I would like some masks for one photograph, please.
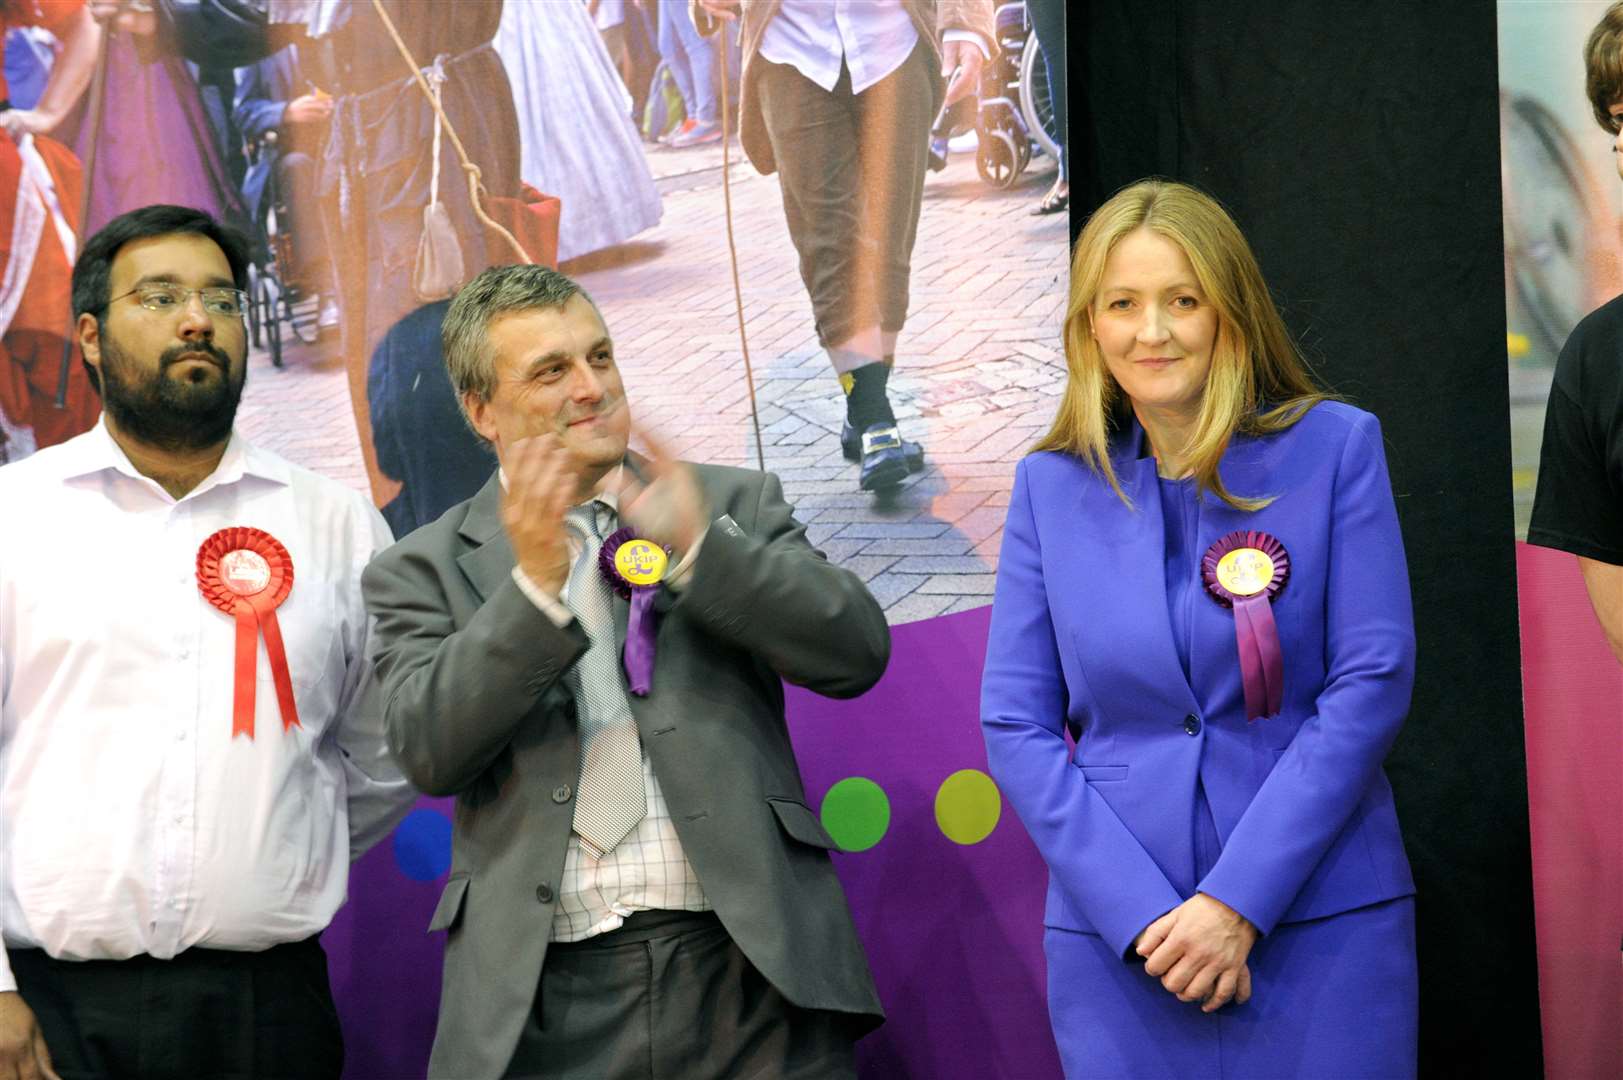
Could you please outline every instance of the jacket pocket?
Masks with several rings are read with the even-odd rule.
[[[1128,765],[1079,765],[1087,781],[1096,783],[1125,781],[1128,773]]]
[[[458,873],[448,879],[428,926],[428,932],[454,929],[460,918],[470,877],[467,873]]]
[[[780,825],[791,838],[808,845],[825,849],[840,850],[839,845],[824,828],[815,814],[803,802],[789,798],[768,796],[766,800],[776,815]]]

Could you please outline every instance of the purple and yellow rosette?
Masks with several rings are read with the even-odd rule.
[[[630,693],[645,697],[650,689],[655,659],[656,619],[653,603],[656,592],[669,567],[669,551],[650,540],[637,536],[633,529],[626,527],[611,534],[603,543],[598,562],[600,572],[615,592],[631,603],[623,655]]]
[[[1282,706],[1283,682],[1283,659],[1277,628],[1271,609],[1272,600],[1284,586],[1290,574],[1289,556],[1280,540],[1260,531],[1235,531],[1216,541],[1202,557],[1202,576],[1207,590],[1218,602],[1233,609],[1247,716],[1251,721],[1277,715]]]

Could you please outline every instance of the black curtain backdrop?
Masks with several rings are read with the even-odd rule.
[[[1074,0],[1068,7],[1074,231],[1108,194],[1142,176],[1159,175],[1196,183],[1227,204],[1250,239],[1283,312],[1323,381],[1382,420],[1411,573],[1419,646],[1417,680],[1408,724],[1387,764],[1417,880],[1422,1077],[1542,1075],[1532,905],[1511,501],[1498,141],[1495,6],[1485,0],[1468,4],[1378,0],[1355,5],[1312,0],[1260,5],[1240,0]]]

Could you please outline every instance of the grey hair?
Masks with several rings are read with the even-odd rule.
[[[456,294],[443,319],[441,333],[442,350],[450,380],[466,419],[465,396],[470,394],[480,401],[489,401],[496,388],[496,355],[487,333],[491,322],[499,316],[516,311],[563,308],[575,295],[592,301],[578,283],[555,270],[539,265],[507,265],[486,268]]]

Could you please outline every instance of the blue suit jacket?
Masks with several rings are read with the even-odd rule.
[[[982,719],[992,773],[1051,868],[1046,925],[1098,934],[1123,954],[1143,927],[1199,890],[1235,908],[1266,934],[1279,922],[1321,917],[1414,892],[1389,786],[1380,766],[1410,706],[1414,645],[1406,564],[1377,421],[1367,412],[1334,402],[1319,404],[1287,432],[1263,438],[1235,436],[1219,470],[1234,494],[1278,497],[1263,510],[1246,514],[1207,495],[1198,511],[1198,552],[1235,529],[1265,530],[1285,544],[1291,577],[1272,605],[1284,656],[1285,684],[1281,714],[1251,723],[1246,718],[1232,612],[1201,595],[1194,606],[1188,679],[1174,643],[1167,605],[1162,514],[1153,458],[1141,457],[1142,433],[1133,423],[1121,434],[1113,461],[1133,509],[1073,455],[1047,452],[1029,456],[1018,467],[1002,548],[982,691]],[[1208,874],[1196,881],[1193,816],[1199,778],[1224,848]],[[1067,726],[1078,743],[1073,757],[1066,743]]]

